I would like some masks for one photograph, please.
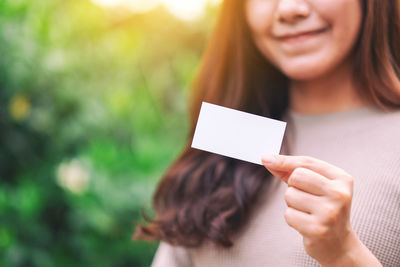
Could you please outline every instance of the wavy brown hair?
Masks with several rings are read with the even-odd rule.
[[[270,179],[271,175],[261,166],[194,149],[190,147],[201,104],[204,101],[264,116],[280,119],[288,107],[289,101],[288,90],[289,80],[281,72],[271,65],[255,46],[245,18],[245,0],[226,0],[222,4],[216,26],[202,61],[201,67],[191,93],[190,106],[190,129],[186,147],[162,178],[155,193],[153,205],[157,216],[146,226],[139,226],[135,234],[135,238],[150,240],[163,240],[171,244],[189,247],[198,247],[206,240],[226,247],[233,246],[232,236],[245,223],[250,211],[260,192]],[[384,109],[400,108],[400,19],[399,0],[361,0],[363,12],[362,27],[354,51],[355,64],[354,76],[362,85],[359,94]]]

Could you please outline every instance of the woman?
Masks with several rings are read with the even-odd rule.
[[[220,16],[192,93],[191,110],[191,129],[187,147],[163,177],[153,198],[157,217],[149,226],[139,227],[136,238],[162,240],[152,266],[390,266],[400,266],[400,145],[397,139],[400,134],[400,9],[398,1],[390,0],[227,0],[222,4]],[[264,155],[263,167],[189,148],[201,102],[205,101],[288,122],[282,153],[278,156]]]

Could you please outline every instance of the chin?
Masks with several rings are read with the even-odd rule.
[[[280,68],[283,73],[290,79],[295,80],[312,80],[322,76],[329,71],[329,68],[327,68],[318,64],[313,65],[303,64],[293,64],[289,66],[285,66]]]
[[[321,76],[324,73],[316,73],[315,70],[312,69],[312,70],[303,69],[301,70],[286,72],[284,72],[287,77],[292,80],[312,80],[317,78]]]

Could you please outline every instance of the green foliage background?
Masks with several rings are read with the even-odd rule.
[[[149,266],[157,245],[131,240],[135,222],[141,221],[141,207],[150,207],[152,193],[159,178],[183,147],[187,132],[186,101],[188,89],[196,72],[215,13],[215,8],[209,7],[205,18],[195,22],[184,22],[177,19],[160,7],[146,14],[135,14],[119,9],[104,9],[87,0],[0,0],[0,266]]]

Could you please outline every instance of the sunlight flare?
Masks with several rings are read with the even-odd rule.
[[[91,0],[96,4],[108,8],[122,7],[126,7],[136,13],[143,13],[149,11],[157,6],[162,5],[171,13],[178,18],[183,20],[192,21],[200,18],[204,15],[205,9],[208,4],[212,4],[214,5],[219,4],[222,0]]]

